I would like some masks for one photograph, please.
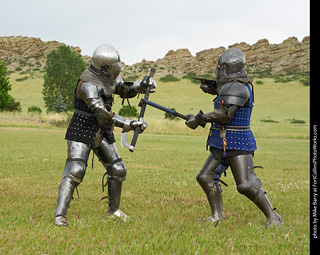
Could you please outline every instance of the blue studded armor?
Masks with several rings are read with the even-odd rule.
[[[200,112],[196,115],[187,115],[188,119],[185,123],[189,128],[194,129],[211,121],[212,124],[207,142],[210,147],[210,153],[202,168],[196,177],[197,181],[205,193],[207,197],[211,210],[211,216],[200,219],[211,222],[216,225],[225,218],[223,213],[222,192],[221,186],[219,183],[221,174],[230,166],[233,177],[239,193],[244,195],[254,203],[263,213],[266,217],[267,221],[265,227],[282,224],[281,216],[276,212],[262,188],[262,182],[256,175],[254,171],[253,160],[254,151],[257,149],[255,139],[250,129],[250,122],[253,105],[253,86],[251,91],[250,85],[253,83],[248,77],[244,69],[245,63],[245,56],[240,50],[232,48],[225,51],[219,58],[216,70],[217,81],[216,83],[217,87],[216,91],[218,95],[214,104],[214,111],[207,113]]]
[[[253,95],[250,87],[247,83],[246,86],[250,93],[250,97],[246,104],[242,107],[239,107],[234,115],[228,125],[223,125],[219,123],[213,124],[208,138],[208,146],[222,150],[224,150],[222,138],[219,137],[220,133],[223,128],[226,130],[226,140],[227,144],[226,146],[226,150],[251,151],[257,150],[255,139],[251,130],[250,129],[250,122],[251,114],[253,106]],[[220,100],[220,96],[217,96],[214,107],[215,109],[218,108]]]

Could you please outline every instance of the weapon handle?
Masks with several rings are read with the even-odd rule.
[[[173,110],[163,106],[151,101],[144,98],[142,98],[140,103],[139,106],[144,104],[142,103],[144,103],[153,107],[160,110],[168,113],[172,115],[176,116],[185,120],[188,120],[189,118],[187,116]]]
[[[150,70],[150,74],[149,77],[153,77],[156,70],[153,66]]]
[[[212,80],[204,78],[198,77],[192,77],[193,79],[201,81],[201,83],[202,83],[206,85],[210,85],[210,82],[214,87],[216,84],[216,80]]]
[[[141,128],[140,126],[135,128],[133,137],[132,139],[130,149],[129,147],[130,152],[133,152],[137,141],[138,135],[140,134]],[[144,117],[144,115],[147,103],[143,103],[139,116],[139,119]],[[150,87],[149,85],[146,89],[145,93],[145,97],[143,98],[148,99],[149,97],[150,91]],[[152,67],[150,71],[150,73],[149,77],[153,77],[153,76],[155,72],[155,68]]]

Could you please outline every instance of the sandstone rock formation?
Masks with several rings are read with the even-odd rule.
[[[248,44],[244,42],[232,44],[227,48],[237,48],[243,51],[247,59],[247,67],[253,70],[260,69],[262,70],[270,68],[276,73],[282,72],[289,70],[309,71],[310,67],[310,36],[306,36],[300,43],[296,37],[291,37],[278,44],[270,44],[267,39],[262,39],[252,45]],[[194,72],[198,74],[202,74],[214,71],[218,58],[226,49],[225,47],[218,47],[197,52],[194,57],[188,49],[171,50],[162,58],[152,61],[143,60],[139,63],[129,66],[122,63],[122,68],[126,73],[143,72],[145,73],[147,68],[154,66],[157,68],[157,75],[162,75],[172,73],[178,75],[182,75],[189,72]],[[8,71],[14,71],[19,67],[23,70],[30,68],[41,69],[45,66],[46,56],[51,50],[56,49],[64,43],[54,41],[44,42],[39,38],[16,36],[18,37],[11,36],[9,37],[0,37],[0,60],[5,61],[8,65]],[[80,47],[72,47],[70,48],[78,54],[82,54]],[[89,64],[91,60],[91,56],[83,56],[86,63]]]
[[[9,71],[14,71],[18,67],[25,69],[28,67],[41,68],[45,67],[46,58],[47,54],[51,52],[53,49],[57,49],[61,45],[65,44],[55,41],[44,42],[39,38],[28,37],[18,36],[11,36],[9,37],[0,37],[0,60],[5,61],[9,63],[8,68]],[[81,49],[79,47],[75,47],[71,46],[72,50],[79,54],[81,53]]]
[[[247,61],[247,68],[254,70],[258,69],[262,70],[270,68],[276,73],[283,72],[288,70],[309,71],[310,67],[310,36],[306,36],[300,43],[296,37],[291,37],[278,44],[270,44],[267,39],[260,39],[257,43],[250,45],[244,42],[232,44],[227,48],[238,48],[245,53]],[[204,50],[196,53],[194,57],[188,49],[170,50],[163,58],[155,61],[144,61],[144,64],[155,65],[158,67],[157,74],[160,72],[164,74],[168,73],[183,74],[189,72],[195,72],[199,74],[207,73],[214,70],[219,57],[226,49],[225,47],[221,47]],[[133,64],[134,69],[138,69],[142,63]]]

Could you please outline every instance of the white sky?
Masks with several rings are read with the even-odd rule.
[[[194,54],[202,50],[222,46],[227,47],[232,44],[243,42],[254,44],[260,39],[267,38],[270,43],[279,43],[291,36],[296,36],[300,42],[305,36],[310,35],[310,0],[168,0],[49,0],[11,0],[2,2],[0,6],[0,36],[23,36],[38,37],[45,41],[55,40],[69,45],[81,47],[83,55],[92,55],[95,48],[102,44],[107,43],[115,47],[120,54],[121,60],[128,64],[139,62],[144,58],[148,60],[156,60],[163,57],[171,49],[187,48]]]

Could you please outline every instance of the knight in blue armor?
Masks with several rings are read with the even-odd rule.
[[[200,84],[203,91],[217,96],[214,102],[214,111],[205,114],[201,111],[196,115],[189,114],[186,124],[190,129],[195,129],[200,125],[204,125],[210,121],[211,127],[207,143],[210,149],[210,153],[204,165],[197,176],[197,180],[204,191],[207,197],[211,210],[211,216],[206,219],[216,224],[220,221],[224,219],[222,200],[222,190],[220,185],[215,177],[220,175],[230,165],[231,170],[236,183],[238,192],[249,198],[263,212],[267,219],[265,227],[267,228],[273,225],[281,225],[282,221],[280,216],[270,202],[265,192],[262,188],[261,180],[255,175],[253,164],[253,158],[254,152],[257,148],[255,139],[250,128],[250,122],[254,99],[252,87],[252,81],[248,77],[244,69],[245,63],[245,56],[240,50],[233,48],[227,50],[220,56],[216,70],[217,82],[216,87]]]

